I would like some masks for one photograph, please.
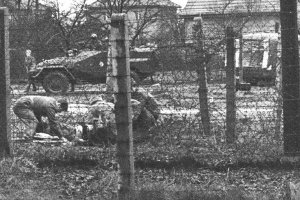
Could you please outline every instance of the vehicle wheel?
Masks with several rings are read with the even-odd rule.
[[[140,77],[139,76],[136,72],[132,71],[131,72],[131,78],[132,86],[139,85],[140,85],[141,81]]]
[[[62,93],[66,93],[69,87],[69,81],[67,77],[64,73],[56,71],[57,72],[51,72],[45,76],[43,82],[43,86],[44,90],[48,93],[58,94]]]

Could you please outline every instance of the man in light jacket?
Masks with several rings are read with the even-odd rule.
[[[57,100],[55,98],[44,96],[24,96],[17,100],[13,108],[14,112],[22,122],[26,125],[25,138],[28,139],[32,139],[35,133],[38,123],[42,122],[41,116],[43,116],[48,118],[50,129],[50,133],[59,137],[62,138],[62,132],[59,124],[56,119],[55,114],[63,111],[68,111],[68,103],[65,99],[61,99]]]

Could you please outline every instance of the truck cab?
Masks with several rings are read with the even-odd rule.
[[[240,38],[236,40],[236,46],[235,61],[236,71],[237,77],[240,83],[249,83],[252,85],[262,86],[271,85],[275,85],[276,72],[276,68],[279,62],[279,56],[278,52],[279,46],[279,33],[252,33],[250,34],[245,34]]]

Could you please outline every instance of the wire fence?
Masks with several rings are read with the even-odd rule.
[[[200,102],[203,97],[201,91],[206,91],[210,130],[209,136],[213,136],[215,144],[223,143],[226,139],[226,111],[227,103],[226,95],[227,85],[226,78],[228,58],[228,52],[226,52],[226,27],[233,27],[235,32],[234,39],[234,58],[236,85],[241,89],[235,91],[235,101],[236,118],[234,130],[237,143],[242,145],[248,140],[252,145],[252,151],[244,150],[245,154],[259,151],[258,141],[275,148],[278,141],[282,141],[282,100],[281,91],[280,36],[277,32],[279,20],[278,12],[269,14],[254,14],[250,16],[245,14],[222,15],[210,18],[204,16],[200,21],[188,21],[184,24],[186,33],[175,37],[178,31],[167,30],[168,34],[172,33],[169,38],[161,35],[156,41],[154,35],[149,35],[146,41],[159,43],[154,47],[148,47],[146,52],[132,53],[130,58],[131,69],[136,73],[131,77],[138,75],[138,79],[133,80],[132,97],[137,88],[142,89],[157,102],[159,110],[159,117],[155,117],[155,122],[143,130],[144,126],[143,119],[138,111],[138,116],[134,116],[134,136],[142,134],[146,138],[150,136],[178,141],[199,136],[206,136],[201,111]],[[64,57],[62,62],[48,65],[47,68],[53,73],[58,65],[63,68],[67,68],[69,73],[77,80],[82,76],[91,76],[97,73],[86,69],[97,62],[97,70],[107,66],[107,58],[100,56],[108,55],[106,50],[103,54],[87,54],[82,60],[73,62],[75,58],[65,56],[66,51],[62,49],[61,40],[50,38],[56,34],[45,35],[46,30],[50,32],[45,23],[49,20],[46,12],[34,23],[40,23],[45,25],[37,30],[33,28],[36,24],[30,23],[33,27],[25,25],[30,22],[25,20],[21,21],[22,16],[11,21],[9,32],[11,37],[10,47],[11,91],[12,106],[21,96],[32,95],[52,96],[57,99],[63,97],[69,102],[69,112],[57,115],[59,121],[72,127],[66,128],[67,132],[84,123],[93,126],[94,121],[88,121],[90,109],[92,109],[91,100],[101,96],[107,103],[106,117],[113,112],[113,105],[109,104],[109,94],[105,83],[88,83],[88,79],[76,83],[74,91],[70,91],[72,81],[67,81],[68,87],[64,94],[53,94],[45,92],[46,82],[42,80],[37,81],[37,91],[26,92],[27,82],[27,75],[24,63],[26,49],[31,49],[38,62],[58,57]],[[22,138],[25,127],[11,110],[13,142]],[[149,58],[149,49],[154,52],[157,66],[150,65],[155,62]],[[205,80],[201,79],[200,68],[205,68]],[[89,50],[77,48],[79,55]],[[139,104],[148,111],[151,111],[149,107]],[[80,40],[88,35],[88,30],[85,36],[76,39]],[[97,30],[97,27],[89,27],[89,29]],[[134,71],[143,67],[143,71]],[[147,38],[147,33],[144,33],[143,38]],[[173,19],[165,16],[165,20]],[[146,60],[148,69],[144,67]],[[78,68],[77,72],[71,68]],[[138,22],[130,21],[134,24]],[[71,60],[68,64],[67,60]]]

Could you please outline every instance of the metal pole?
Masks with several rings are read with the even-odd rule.
[[[126,14],[113,14],[112,17],[111,27],[112,65],[112,76],[117,78],[114,90],[115,94],[115,112],[117,131],[117,158],[119,166],[119,200],[126,200],[131,199],[131,196],[134,184],[134,172],[133,149],[132,117],[130,75],[129,50],[128,27],[128,20]]]
[[[11,103],[10,96],[10,78],[9,55],[9,34],[8,30],[9,22],[9,13],[7,8],[0,8],[0,161],[4,157],[9,156],[10,152],[9,142],[11,134],[10,123],[11,119],[10,118],[10,107]]]
[[[232,27],[228,27],[226,31],[227,53],[226,75],[226,134],[226,140],[227,144],[234,143],[235,139],[236,112],[235,97],[236,86],[235,69],[235,45],[234,35],[235,35]]]
[[[283,115],[284,131],[283,135],[284,139],[284,150],[285,154],[291,154],[300,153],[300,148],[299,141],[300,143],[299,108],[299,94],[300,90],[299,85],[299,61],[298,38],[297,15],[297,0],[280,0],[280,9],[281,7],[280,15],[281,25],[282,61],[282,83],[283,105]]]

